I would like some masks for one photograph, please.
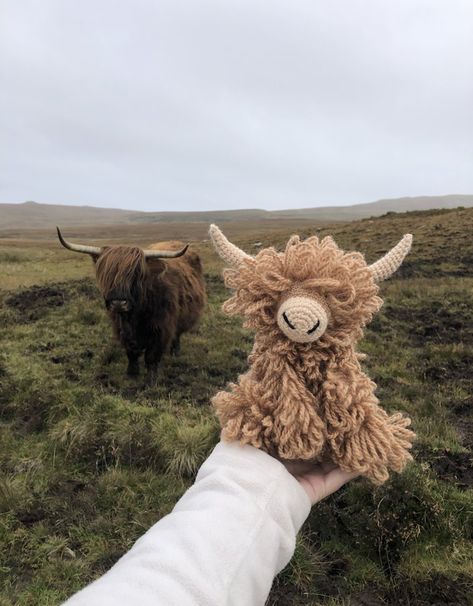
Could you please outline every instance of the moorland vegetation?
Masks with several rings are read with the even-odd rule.
[[[164,359],[156,386],[145,386],[143,381],[124,377],[125,353],[115,340],[94,280],[91,261],[60,249],[51,232],[50,240],[0,239],[0,606],[53,606],[108,569],[149,526],[169,512],[219,438],[218,426],[209,404],[211,396],[246,368],[253,337],[238,320],[224,316],[220,308],[227,295],[221,277],[221,265],[208,242],[192,242],[203,258],[209,297],[208,307],[198,330],[182,338],[182,355]],[[269,601],[270,606],[472,605],[473,600],[473,208],[388,215],[379,218],[329,225],[303,224],[298,230],[281,222],[263,231],[253,224],[251,233],[229,228],[234,242],[250,253],[265,245],[284,246],[290,233],[332,235],[341,247],[364,252],[369,262],[376,259],[408,232],[414,233],[414,248],[397,274],[380,288],[386,304],[366,332],[361,348],[368,356],[364,366],[378,385],[377,395],[387,411],[402,410],[412,417],[418,437],[414,450],[415,462],[380,488],[358,480],[314,508],[302,530],[293,560],[275,582]],[[138,244],[150,244],[148,224],[147,239]]]

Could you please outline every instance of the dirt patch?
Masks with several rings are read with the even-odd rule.
[[[412,254],[408,256],[400,268],[402,277],[408,277],[427,276],[436,278],[446,276],[471,276],[471,266],[473,254],[470,238],[465,237],[471,227],[470,220],[470,215],[459,215],[449,217],[439,217],[439,223],[433,223],[429,220],[416,222],[416,227],[419,231],[414,230],[414,245]],[[410,212],[410,221],[414,219]]]
[[[88,279],[57,283],[42,286],[36,285],[24,290],[18,291],[10,295],[5,299],[4,304],[7,308],[14,310],[16,313],[18,323],[29,323],[37,321],[46,315],[53,309],[64,306],[66,302],[76,297],[83,297],[89,299],[98,299],[99,297],[97,289],[93,281]]]
[[[436,255],[431,258],[421,258],[411,261],[405,260],[396,274],[396,279],[416,278],[420,277],[435,278],[451,276],[458,277],[471,276],[471,268],[463,262],[463,258],[459,259],[452,258],[447,255],[443,256]]]
[[[293,606],[301,604],[301,597],[300,593],[297,588],[292,585],[279,586],[276,582],[272,589],[271,593],[265,605],[266,606]]]
[[[424,447],[418,447],[415,451],[415,459],[428,464],[437,477],[443,480],[454,483],[460,488],[470,488],[473,484],[473,452],[455,453],[446,450],[434,452]]]
[[[457,400],[452,400],[448,405],[453,423],[460,439],[461,444],[471,452],[473,452],[473,396],[468,396]]]
[[[393,605],[408,604],[411,606],[471,606],[472,603],[471,598],[473,594],[473,577],[465,575],[460,575],[456,578],[452,578],[442,574],[435,574],[431,577],[423,581],[400,583],[395,591],[391,592],[390,600],[388,603]]]
[[[453,417],[453,421],[459,435],[460,440],[463,446],[473,452],[473,396],[470,396],[459,401],[453,402],[450,408]]]
[[[458,385],[465,384],[470,384],[471,380],[471,370],[473,367],[473,355],[468,351],[452,353],[450,359],[440,359],[434,360],[427,358],[425,360],[426,365],[422,373],[425,380],[443,384],[446,382],[454,383]]]
[[[455,426],[459,435],[460,440],[463,446],[473,452],[473,417],[467,417],[465,418],[460,418],[455,422]]]
[[[349,606],[397,606],[404,604],[411,606],[472,606],[471,597],[473,593],[473,578],[462,574],[457,578],[451,578],[441,574],[435,574],[430,578],[422,581],[408,582],[397,581],[392,589],[387,591],[381,588],[369,587],[351,596],[348,602]]]
[[[62,284],[69,290],[71,296],[78,296],[83,297],[90,300],[99,300],[101,299],[99,291],[94,280],[90,278],[87,278],[79,280],[72,280]]]
[[[468,397],[452,403],[450,407],[452,414],[458,417],[463,417],[473,413],[473,395]]]
[[[390,590],[369,586],[362,590],[352,594],[342,602],[348,606],[398,606],[402,604],[413,606],[471,606],[471,598],[473,587],[473,579],[463,575],[456,579],[449,578],[439,574],[428,580],[411,583],[396,583],[394,588]],[[302,604],[325,604],[329,596],[320,589],[318,579],[316,585],[319,598],[316,602],[308,602],[306,594],[292,585],[279,585],[276,581],[266,606],[298,606]],[[332,597],[341,594],[331,593]]]
[[[5,305],[15,310],[21,323],[27,323],[36,321],[48,313],[51,308],[56,308],[64,305],[66,300],[66,295],[63,290],[53,286],[35,286],[9,296],[5,301]]]
[[[57,354],[49,356],[49,360],[54,364],[61,364],[72,363],[78,368],[83,368],[88,361],[94,357],[94,353],[91,349],[86,349],[80,352],[68,352],[61,354]]]
[[[457,343],[473,343],[473,311],[470,305],[464,301],[432,301],[425,306],[414,308],[406,306],[399,306],[387,305],[385,309],[385,315],[390,319],[399,321],[405,325],[414,346],[422,346],[428,343],[448,344]]]
[[[47,515],[46,511],[39,503],[35,503],[24,509],[20,509],[17,513],[16,516],[18,519],[24,526],[29,527],[33,526],[36,523],[43,520]]]
[[[349,602],[350,606],[386,606],[388,603],[378,595],[375,591],[369,590],[365,590],[360,593],[352,596]]]
[[[447,481],[453,482],[462,488],[468,488],[473,486],[473,453],[452,453],[445,451],[435,457],[429,464],[438,477]]]

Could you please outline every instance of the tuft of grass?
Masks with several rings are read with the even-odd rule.
[[[218,425],[214,419],[205,418],[193,425],[184,425],[170,415],[162,417],[153,423],[153,431],[160,445],[160,449],[166,461],[165,468],[167,473],[181,477],[193,477],[209,454],[217,441],[219,432]]]
[[[15,252],[7,249],[7,250],[0,249],[0,263],[5,264],[23,263],[26,259],[26,256],[19,252]]]

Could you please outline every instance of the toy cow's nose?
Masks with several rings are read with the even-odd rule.
[[[291,323],[288,317],[286,312],[282,312],[282,317],[285,322],[290,329],[301,332],[305,331],[305,322],[300,323],[296,322],[295,324]],[[320,320],[318,319],[316,323],[308,330],[305,332],[309,335],[313,334],[317,329],[320,325]]]
[[[328,316],[327,312],[320,302],[308,296],[294,296],[287,299],[280,305],[277,317],[278,324],[283,333],[291,340],[302,343],[306,343],[314,341],[320,337],[326,330],[328,323]]]

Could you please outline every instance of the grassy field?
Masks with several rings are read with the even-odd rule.
[[[195,242],[205,264],[210,303],[199,330],[182,338],[182,356],[163,360],[158,386],[151,388],[125,377],[125,354],[111,336],[111,330],[94,282],[91,260],[59,248],[45,233],[29,240],[0,238],[0,606],[53,606],[108,569],[151,524],[170,511],[218,439],[218,427],[208,403],[211,396],[245,369],[252,338],[237,321],[224,317],[219,308],[227,296],[220,277],[221,267],[207,242]],[[407,411],[418,434],[413,465],[379,489],[358,480],[314,508],[301,533],[294,558],[276,581],[268,603],[272,606],[306,605],[355,606],[401,605],[473,605],[473,209],[439,212],[411,213],[330,226],[252,225],[251,233],[229,223],[229,234],[250,253],[256,251],[255,242],[283,246],[291,232],[332,234],[342,247],[364,251],[371,262],[407,232],[415,234],[414,249],[396,278],[381,286],[386,305],[366,333],[361,349],[368,354],[367,369],[378,385],[378,395],[385,409]],[[123,240],[146,244],[165,237],[169,226],[152,229],[148,224]],[[96,229],[95,243],[118,235]],[[188,225],[184,237],[206,237]],[[73,235],[86,241],[87,235],[76,228]]]

